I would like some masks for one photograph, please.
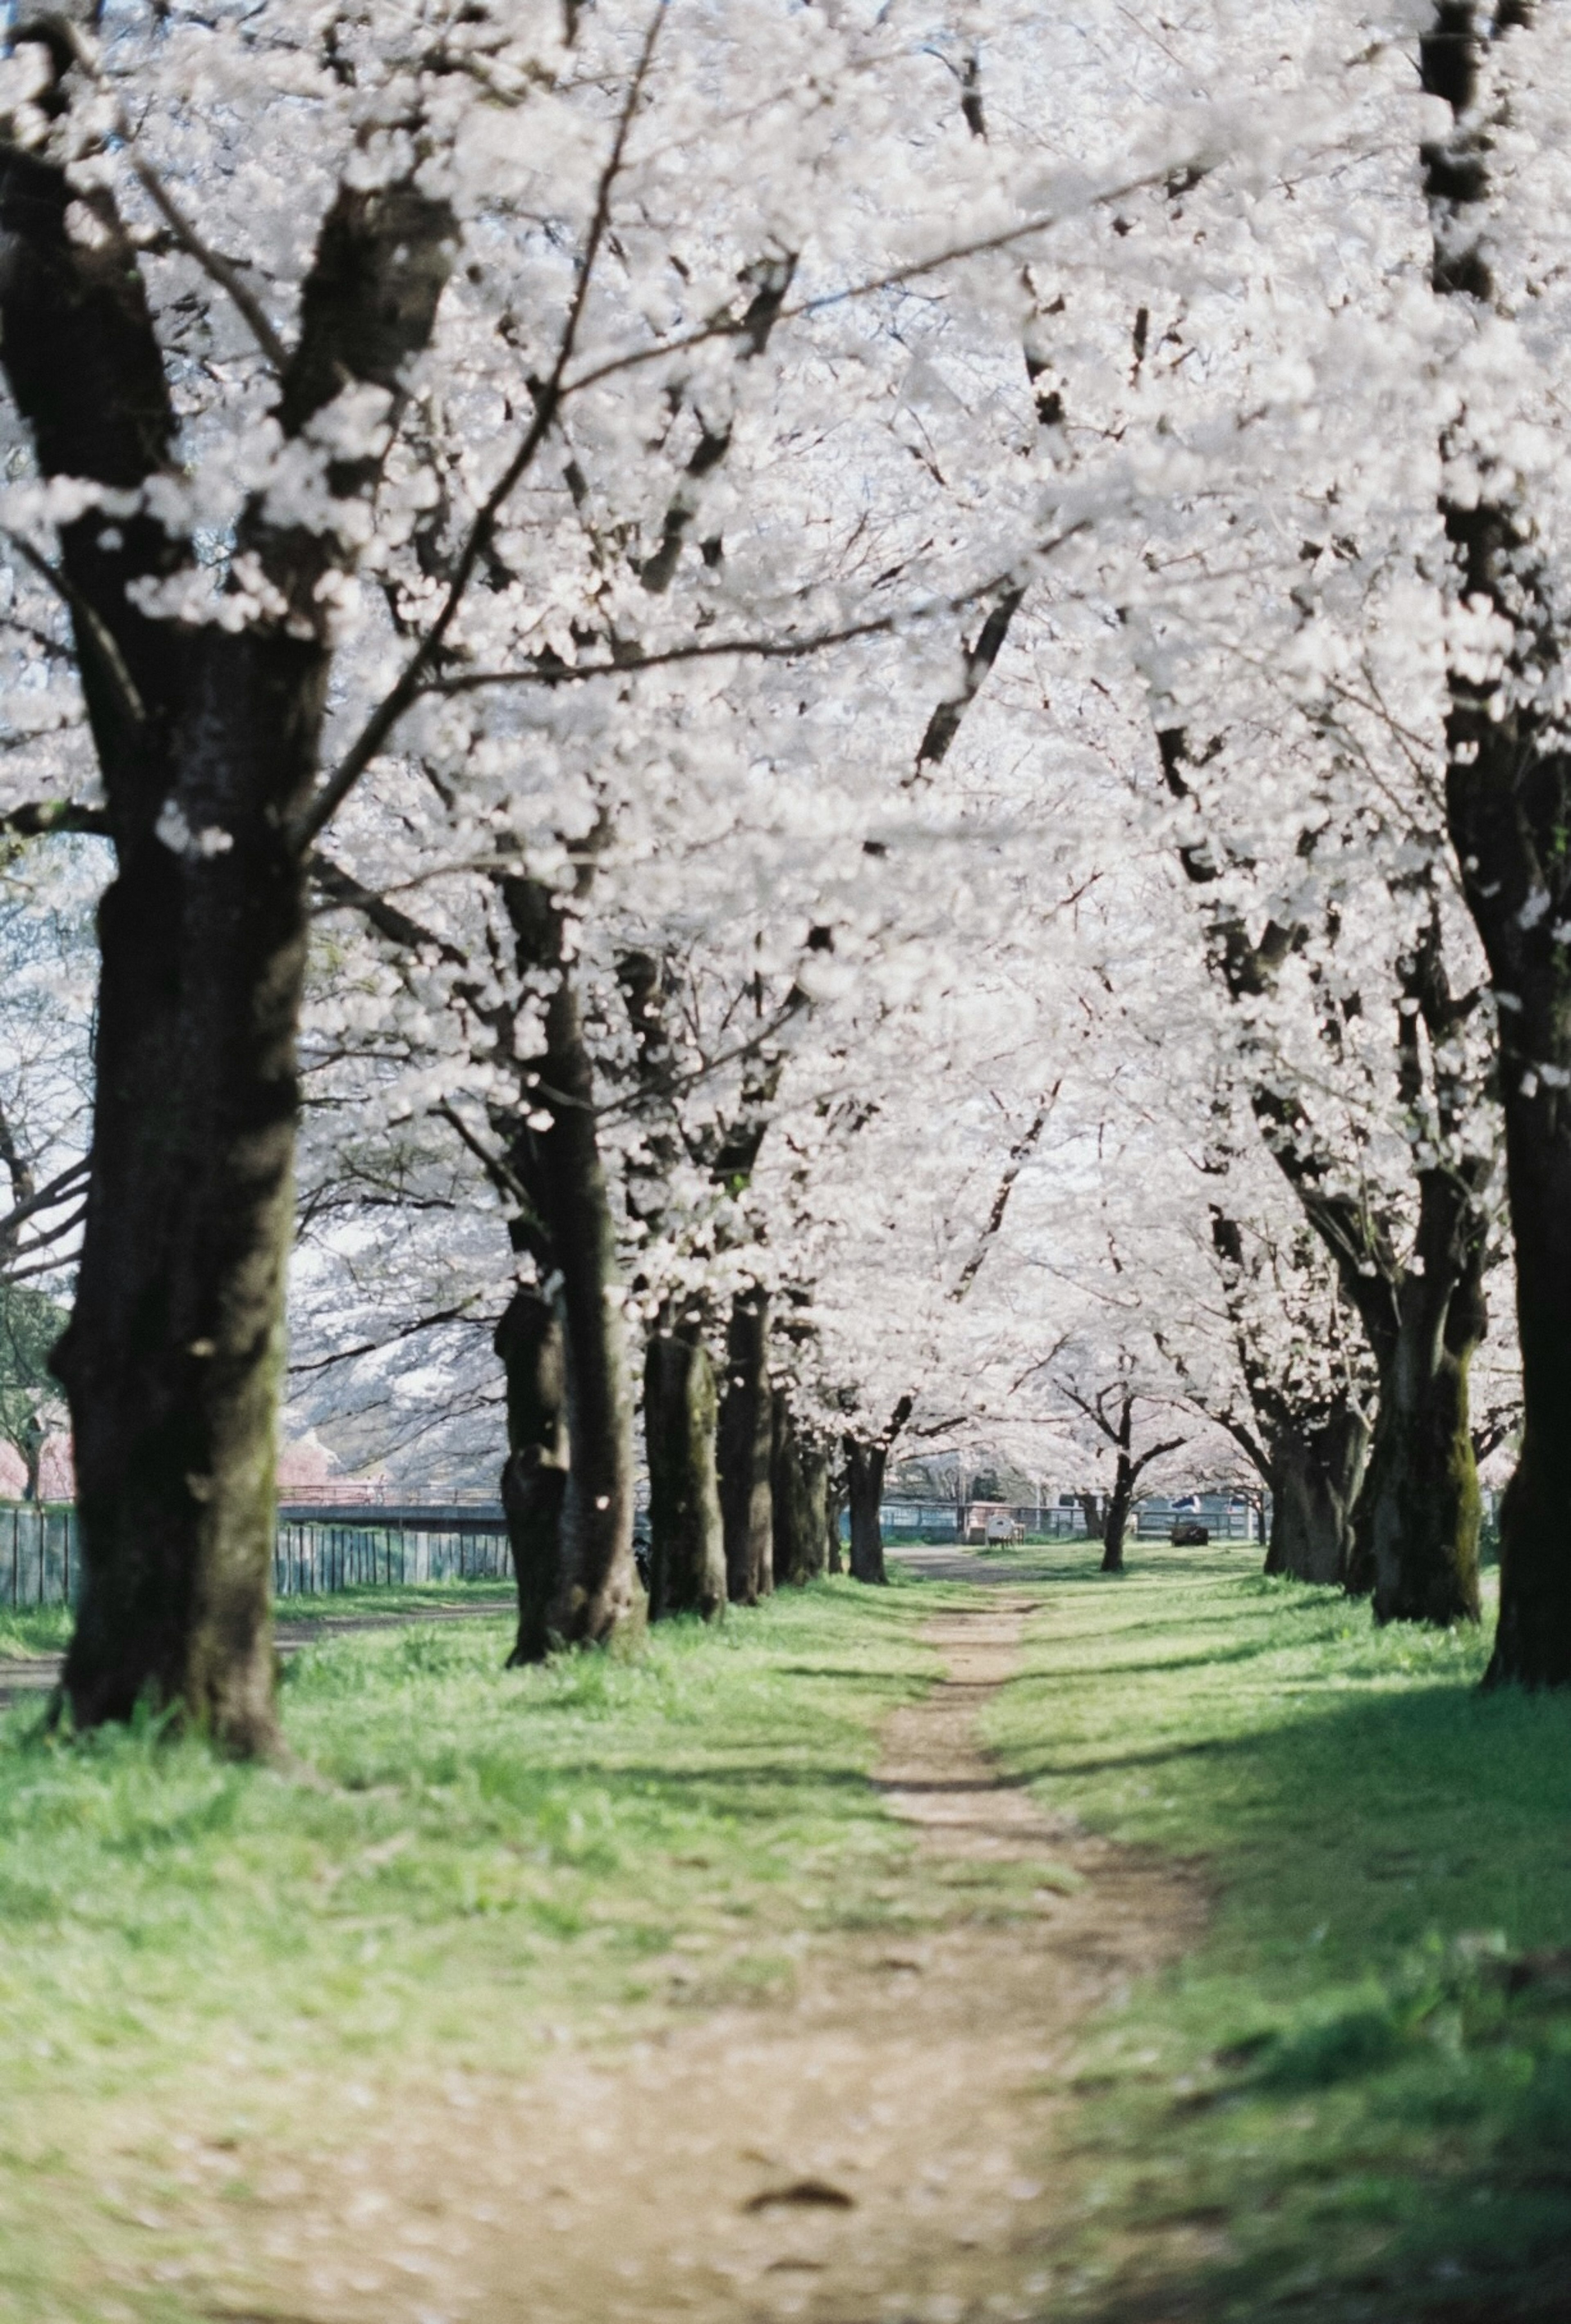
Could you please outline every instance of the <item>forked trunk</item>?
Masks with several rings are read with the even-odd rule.
[[[887,1581],[880,1517],[888,1447],[880,1442],[870,1442],[847,1435],[844,1441],[847,1464],[846,1475],[850,1516],[850,1572],[854,1579],[871,1584],[884,1584]]]
[[[723,1613],[726,1600],[726,1575],[716,1471],[716,1440],[717,1403],[713,1368],[698,1327],[679,1327],[668,1314],[661,1316],[647,1344],[644,1370],[645,1443],[650,1477],[650,1616],[652,1620],[679,1613],[698,1613],[707,1621]]]
[[[1318,1425],[1278,1429],[1271,1441],[1271,1522],[1264,1572],[1310,1582],[1337,1585],[1346,1582],[1353,1552],[1353,1515],[1368,1459],[1371,1431],[1363,1415],[1345,1404]]]
[[[725,1379],[718,1426],[719,1490],[723,1519],[727,1589],[732,1603],[754,1604],[773,1588],[771,1471],[773,1434],[772,1398],[768,1374],[768,1294],[754,1286],[735,1296],[727,1326]]]
[[[1478,1539],[1482,1502],[1469,1423],[1467,1369],[1485,1323],[1476,1276],[1446,1281],[1444,1268],[1437,1268],[1403,1284],[1395,1345],[1382,1370],[1380,1403],[1368,1468],[1354,1514],[1354,1546],[1347,1586],[1355,1594],[1372,1594],[1376,1620],[1418,1620],[1443,1627],[1479,1618]]]
[[[548,1300],[531,1288],[516,1292],[496,1329],[494,1345],[504,1369],[509,1453],[502,1472],[501,1491],[518,1591],[519,1623],[509,1667],[541,1662],[550,1650],[549,1613],[557,1581],[560,1513],[567,1480],[568,1453],[564,1411],[563,1340],[559,1322]]]
[[[1120,1453],[1114,1489],[1108,1500],[1103,1527],[1104,1553],[1100,1569],[1103,1573],[1122,1573],[1124,1570],[1124,1543],[1132,1508],[1134,1480],[1134,1468],[1126,1455]]]
[[[803,1586],[823,1570],[826,1547],[823,1482],[827,1465],[818,1456],[816,1493],[809,1474],[811,1457],[800,1438],[786,1391],[777,1388],[772,1397],[772,1568],[776,1587]]]

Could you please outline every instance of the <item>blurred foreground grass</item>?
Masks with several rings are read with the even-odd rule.
[[[1242,1549],[1182,1552],[1141,1545],[1123,1580],[1102,1581],[1092,1554],[1065,1546],[1030,1637],[1026,1674],[993,1703],[990,1738],[1045,1803],[1124,1840],[1199,1860],[1215,1906],[1208,1940],[1174,1972],[1100,2023],[1072,2079],[1086,2102],[1076,2142],[1082,2229],[1056,2281],[1075,2313],[1215,2319],[1571,2317],[1571,1698],[1477,1693],[1490,1635],[1384,1630],[1335,1592],[1261,1579]]]
[[[646,2009],[733,1997],[790,1978],[800,1934],[904,1911],[910,1842],[865,1782],[884,1712],[921,1692],[936,1665],[916,1631],[942,1592],[828,1582],[732,1618],[716,1632],[664,1624],[632,1659],[587,1655],[526,1674],[502,1669],[512,1632],[507,1618],[329,1636],[289,1660],[282,1698],[291,1766],[242,1768],[145,1729],[61,1744],[42,1736],[37,1700],[5,1715],[0,1738],[0,2316],[35,2324],[69,2318],[184,2319],[174,2235],[180,2153],[328,2138],[367,2106],[396,2106],[399,2083],[450,2070],[518,2071],[553,2040],[626,2032]],[[672,1961],[677,1937],[701,1948]]]

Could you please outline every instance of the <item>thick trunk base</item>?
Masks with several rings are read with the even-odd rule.
[[[1433,1370],[1412,1366],[1419,1378],[1403,1377],[1404,1347],[1382,1388],[1381,1406],[1367,1471],[1354,1514],[1355,1547],[1347,1585],[1354,1594],[1371,1593],[1376,1621],[1408,1620],[1441,1627],[1480,1618],[1478,1541],[1482,1505],[1469,1424],[1466,1358],[1446,1354]]]
[[[726,1574],[716,1458],[716,1397],[713,1369],[701,1340],[668,1328],[655,1330],[647,1346],[644,1372],[645,1441],[651,1483],[649,1611],[652,1621],[681,1613],[697,1613],[707,1621],[723,1614],[726,1601]]]
[[[794,1416],[784,1390],[774,1391],[772,1457],[772,1565],[776,1587],[804,1586],[824,1570],[827,1550],[827,1462],[806,1446],[799,1435]]]
[[[1313,1583],[1339,1586],[1346,1583],[1354,1546],[1353,1516],[1369,1456],[1370,1431],[1361,1415],[1348,1409],[1316,1429],[1279,1433],[1272,1445],[1271,1535],[1264,1572]]]
[[[549,1302],[534,1290],[516,1292],[496,1329],[494,1346],[504,1365],[506,1383],[509,1453],[502,1473],[501,1490],[518,1591],[519,1624],[509,1668],[544,1661],[552,1645],[548,1616],[558,1579],[559,1520],[567,1478],[563,1343],[559,1323]]]
[[[728,1596],[733,1603],[755,1604],[773,1588],[771,1467],[773,1442],[773,1408],[767,1366],[769,1318],[767,1294],[756,1287],[736,1295],[727,1325],[725,1381],[718,1427],[719,1484]]]
[[[884,1445],[847,1437],[844,1440],[847,1463],[847,1492],[850,1514],[850,1574],[855,1580],[874,1586],[887,1583],[881,1520],[881,1509],[887,1453]]]
[[[1121,1574],[1125,1571],[1124,1545],[1132,1510],[1133,1479],[1124,1474],[1125,1463],[1121,1456],[1119,1477],[1107,1504],[1103,1527],[1104,1553],[1099,1570],[1105,1574]]]
[[[1571,1435],[1558,1431],[1549,1450],[1529,1423],[1516,1471],[1502,1498],[1500,1515],[1501,1601],[1496,1638],[1483,1683],[1490,1689],[1511,1683],[1531,1689],[1571,1687]]]

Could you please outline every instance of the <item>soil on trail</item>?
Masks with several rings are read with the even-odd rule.
[[[958,1914],[914,1941],[864,1934],[813,1942],[791,1997],[719,2010],[618,2051],[564,2052],[525,2081],[475,2086],[391,2120],[334,2165],[255,2185],[260,2198],[211,2314],[304,2324],[589,2324],[589,2319],[736,2319],[736,2324],[947,2324],[1040,2316],[1054,2281],[1067,2196],[1053,2155],[1067,2102],[1056,2090],[1086,2017],[1126,1983],[1192,1943],[1204,1914],[1199,1885],[1048,1817],[984,1757],[975,1737],[978,1710],[1015,1668],[1025,1618],[1038,1601],[1016,1570],[988,1605],[937,1618],[926,1633],[943,1651],[946,1673],[928,1698],[890,1720],[877,1782],[963,1896],[966,1862],[1042,1863],[1044,1883],[1008,1921]],[[997,1568],[949,1557],[947,1577],[998,1582]]]

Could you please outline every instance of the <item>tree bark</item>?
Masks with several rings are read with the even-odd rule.
[[[519,1600],[519,1623],[509,1668],[542,1661],[550,1648],[549,1616],[557,1580],[559,1520],[568,1472],[568,1449],[564,1410],[564,1355],[561,1325],[550,1303],[532,1288],[517,1291],[496,1328],[494,1345],[504,1369],[509,1452],[501,1477],[501,1497],[507,1522]]]
[[[329,535],[279,530],[254,506],[237,537],[285,602],[289,614],[232,632],[139,613],[126,591],[182,567],[188,546],[142,516],[113,524],[93,510],[60,530],[79,669],[105,789],[117,873],[101,902],[95,1126],[85,1237],[73,1317],[52,1359],[72,1409],[84,1584],[61,1695],[78,1726],[129,1716],[139,1702],[174,1707],[235,1752],[267,1750],[276,1739],[270,1609],[276,1416],[285,1264],[291,1234],[297,1025],[307,936],[301,865],[285,834],[312,790],[330,657],[319,582],[339,554]],[[132,491],[175,466],[177,427],[136,256],[106,191],[81,192],[55,164],[9,147],[0,158],[0,356],[42,469]],[[348,383],[370,382],[397,397],[407,360],[427,343],[449,261],[450,215],[405,183],[340,193],[324,222],[302,298],[300,345],[281,382],[279,420],[292,438]],[[328,487],[343,499],[369,495],[379,460],[329,466]],[[94,235],[72,237],[66,217],[73,201],[93,211]],[[59,86],[41,101],[58,113],[68,100]],[[51,44],[62,81],[70,60]]]
[[[725,1383],[720,1411],[718,1436],[719,1487],[723,1517],[727,1589],[732,1603],[755,1604],[773,1588],[772,1493],[772,1401],[767,1367],[769,1306],[767,1292],[754,1286],[735,1296],[727,1327]]]
[[[846,1506],[847,1489],[845,1471],[830,1471],[827,1476],[826,1508],[826,1571],[832,1575],[840,1575],[845,1570],[845,1555],[841,1535],[841,1519]]]
[[[1271,1525],[1264,1572],[1317,1583],[1345,1585],[1353,1553],[1353,1515],[1369,1455],[1370,1429],[1363,1415],[1346,1404],[1324,1423],[1300,1427],[1288,1425],[1275,1430],[1271,1440]]]
[[[1132,1508],[1135,1474],[1133,1464],[1126,1454],[1121,1452],[1118,1457],[1114,1485],[1107,1503],[1103,1529],[1104,1552],[1099,1571],[1104,1573],[1123,1573],[1124,1569],[1123,1545]]]
[[[887,1582],[881,1521],[881,1508],[888,1447],[883,1442],[863,1440],[848,1434],[844,1438],[850,1515],[850,1572],[853,1578],[865,1583],[882,1585]]]
[[[1444,1626],[1479,1619],[1478,1541],[1481,1498],[1469,1422],[1467,1370],[1486,1323],[1476,1270],[1455,1276],[1438,1264],[1432,1273],[1409,1277],[1399,1296],[1400,1319],[1395,1342],[1381,1370],[1381,1397],[1367,1471],[1354,1514],[1354,1551],[1347,1582],[1353,1594],[1372,1594],[1376,1620],[1411,1619]]]
[[[664,1314],[647,1342],[644,1373],[645,1441],[651,1482],[650,1613],[652,1620],[679,1613],[698,1613],[707,1621],[724,1613],[726,1601],[726,1570],[716,1469],[716,1393],[712,1365],[698,1329],[679,1327]]]
[[[827,1549],[827,1460],[801,1440],[786,1391],[778,1388],[773,1392],[772,1462],[772,1566],[776,1586],[802,1586],[823,1572]]]
[[[831,1510],[829,1482],[830,1460],[826,1447],[816,1439],[799,1437],[799,1459],[809,1533],[809,1554],[807,1569],[809,1580],[822,1576],[828,1568],[832,1546],[837,1548],[837,1509]]]

